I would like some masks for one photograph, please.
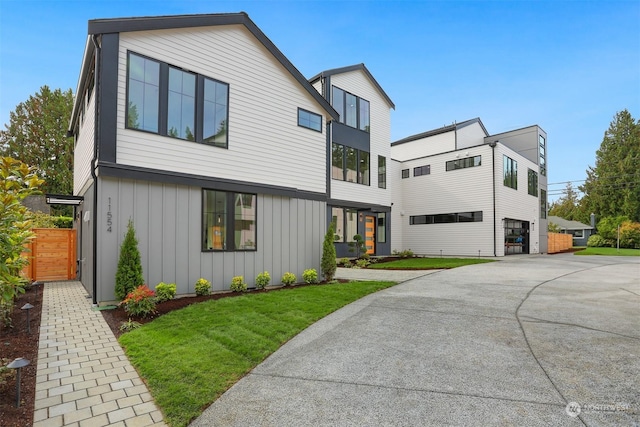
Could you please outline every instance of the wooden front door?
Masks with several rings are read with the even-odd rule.
[[[375,230],[376,220],[375,216],[365,216],[365,243],[366,253],[371,255],[375,253]]]

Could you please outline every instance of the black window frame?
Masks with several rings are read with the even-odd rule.
[[[371,116],[371,102],[337,86],[332,85],[331,94],[331,104],[338,113],[339,115],[339,122],[354,129],[356,129],[370,134]],[[353,126],[346,121],[351,118],[351,114],[348,114],[347,101],[348,96],[354,96],[356,102],[354,115],[353,119],[355,119],[355,126]],[[363,107],[361,107],[362,100],[368,105],[367,114],[367,121],[363,120],[362,114]],[[339,95],[342,99],[339,106],[335,95]]]
[[[385,189],[387,188],[386,184],[387,179],[386,178],[386,157],[384,156],[378,155],[378,188]]]
[[[547,201],[547,194],[546,190],[542,189],[540,189],[540,218],[542,219],[546,219],[547,217],[548,206]]]
[[[256,252],[258,247],[258,193],[249,193],[235,192],[206,188],[202,188],[201,197],[201,225],[202,229],[201,252]],[[226,202],[224,215],[226,219],[224,229],[224,242],[230,242],[227,246],[221,249],[208,248],[206,244],[208,235],[207,224],[208,224],[206,216],[212,212],[205,212],[206,204],[206,192],[215,192],[224,194]],[[236,213],[236,196],[240,196],[243,201],[249,195],[256,203],[252,207],[254,211],[254,220],[255,228],[254,233],[253,248],[236,248],[235,241],[235,233],[237,224]]]
[[[543,177],[547,175],[546,162],[546,139],[547,138],[542,135],[538,135],[539,137],[538,143],[539,147],[539,163],[540,173]]]
[[[331,179],[339,181],[350,182],[361,185],[370,186],[371,184],[371,156],[370,152],[341,144],[333,142],[332,145],[331,170]],[[336,147],[342,147],[342,179],[334,178],[333,174],[334,160],[334,155]],[[348,165],[354,166],[356,169],[351,169],[355,174],[356,179],[353,181],[348,181]],[[368,154],[368,166],[365,173],[361,167],[363,159],[365,158],[364,154]],[[349,150],[353,150],[355,157],[354,159],[350,159],[349,154]],[[354,160],[355,164],[350,163],[350,160]]]
[[[402,179],[405,179],[410,178],[410,170],[408,169],[403,169],[402,172],[402,176],[401,174]]]
[[[535,170],[529,169],[528,170],[528,194],[534,196],[534,197],[538,197],[538,174]]]
[[[468,168],[473,167],[477,167],[482,165],[481,160],[481,154],[476,156],[468,157],[464,157],[464,158],[447,161],[445,166],[445,170],[449,171]]]
[[[503,155],[503,186],[517,190],[518,188],[517,161],[507,156],[508,155]]]
[[[440,224],[459,223],[479,222],[483,222],[483,211],[471,211],[467,212],[435,214],[421,215],[414,215],[409,217],[409,224],[412,225]]]
[[[413,169],[413,176],[415,177],[425,175],[430,175],[430,165],[425,165],[421,166],[415,167]]]
[[[322,133],[322,115],[318,114],[302,108],[298,107],[298,126]],[[315,116],[319,118],[320,119],[320,123],[317,129],[311,126],[311,121],[310,119],[308,120],[309,124],[308,126],[302,123],[301,122],[301,115],[302,113],[306,114],[310,116]]]
[[[230,84],[211,77],[196,73],[178,66],[173,65],[130,50],[127,50],[127,70],[125,94],[125,128],[133,130],[187,141],[227,149],[229,145],[229,110]],[[131,55],[159,64],[159,75],[157,111],[157,130],[150,130],[129,126],[130,69]],[[195,113],[194,140],[179,138],[171,135],[168,130],[169,74],[169,69],[175,69],[195,75]],[[226,86],[226,107],[224,123],[225,128],[224,141],[209,141],[203,137],[204,119],[204,88],[206,80]]]

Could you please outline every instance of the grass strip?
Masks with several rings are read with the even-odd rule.
[[[193,305],[167,314],[139,328],[121,336],[119,340],[130,360],[148,384],[150,391],[165,417],[166,422],[172,426],[186,426],[232,385],[286,342],[310,325],[334,311],[366,295],[394,285],[394,282],[368,281],[309,286],[264,293],[249,293],[238,297],[213,300]]]
[[[640,249],[620,249],[604,247],[588,247],[583,250],[575,252],[575,255],[590,255],[613,256],[640,256]]]
[[[392,261],[373,264],[370,265],[366,268],[373,269],[415,269],[419,270],[424,269],[447,269],[476,264],[494,262],[494,260],[487,259],[467,258],[409,258]]]

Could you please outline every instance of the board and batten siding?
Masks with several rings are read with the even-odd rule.
[[[399,227],[395,223],[392,231],[402,233],[400,239],[405,249],[411,249],[415,254],[436,255],[458,255],[477,256],[479,251],[482,256],[493,256],[493,221],[491,148],[487,145],[467,149],[470,157],[482,155],[482,166],[449,171],[444,168],[447,161],[456,159],[456,155],[465,158],[465,152],[447,153],[417,159],[401,163],[399,169],[410,169],[410,178],[400,179],[401,193]],[[483,211],[483,222],[440,224],[430,224],[410,225],[410,216],[464,212]],[[414,177],[412,168],[430,164],[430,174]]]
[[[455,132],[451,131],[429,137],[416,140],[395,145],[391,148],[391,154],[393,158],[399,161],[406,161],[420,157],[431,156],[441,153],[455,150]]]
[[[73,195],[81,195],[92,182],[91,171],[91,165],[94,151],[95,125],[95,93],[85,107],[84,118],[80,125],[77,140],[74,149],[74,169],[73,174],[74,180]],[[83,96],[81,94],[76,96]]]
[[[240,25],[223,26],[124,33],[120,33],[117,126],[118,130],[117,163],[148,168],[288,187],[294,186],[300,190],[325,193],[326,189],[326,131],[317,132],[297,125],[298,107],[320,114],[326,124],[327,114],[317,102],[244,26]],[[127,55],[128,50],[229,84],[229,141],[227,149],[172,138],[125,128],[125,114]]]
[[[379,189],[377,173],[379,155],[386,157],[387,169],[389,166],[391,153],[390,148],[390,106],[362,70],[331,75],[331,85],[338,87],[368,101],[370,105],[370,185],[368,186],[336,180],[331,181],[331,197],[335,199],[390,206],[391,200],[391,192],[389,182],[389,176],[387,172],[387,189]]]
[[[133,221],[138,242],[145,281],[152,290],[160,282],[177,283],[177,294],[194,294],[194,284],[201,277],[211,280],[214,291],[228,290],[233,276],[243,275],[248,286],[253,286],[258,272],[269,271],[273,284],[278,284],[283,274],[290,271],[301,281],[303,271],[309,267],[319,271],[323,237],[326,230],[326,203],[323,202],[257,194],[257,251],[219,252],[205,252],[201,251],[202,221],[202,188],[122,179],[101,178],[99,187],[98,237],[98,290],[97,301],[113,301],[119,251],[126,232],[129,218]],[[107,228],[107,218],[111,217],[111,232]]]

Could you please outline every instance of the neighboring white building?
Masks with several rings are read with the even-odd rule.
[[[392,168],[392,250],[411,249],[415,254],[430,255],[500,256],[516,253],[538,253],[547,251],[546,152],[546,134],[538,125],[497,135],[489,135],[480,119],[473,119],[402,139],[391,144]]]
[[[368,253],[383,256],[409,247],[419,254],[502,256],[506,252],[546,252],[546,221],[538,212],[546,212],[545,133],[536,126],[489,137],[479,118],[391,143],[390,110],[396,106],[363,64],[328,70],[307,80],[244,13],[91,20],[88,34],[69,132],[75,139],[74,164],[74,195],[82,201],[77,212],[79,276],[95,303],[115,300],[115,277],[119,253],[129,220],[133,221],[139,243],[145,280],[152,288],[161,281],[177,283],[179,294],[194,293],[194,284],[201,276],[212,281],[214,290],[227,290],[233,276],[243,275],[250,287],[260,272],[269,271],[275,284],[286,271],[301,276],[305,268],[319,269],[323,239],[330,221],[337,222],[335,241],[338,256],[353,256],[348,247],[356,233],[364,237]],[[503,185],[503,161],[507,156],[518,169],[510,188]],[[517,243],[515,232],[526,234],[524,244]]]

